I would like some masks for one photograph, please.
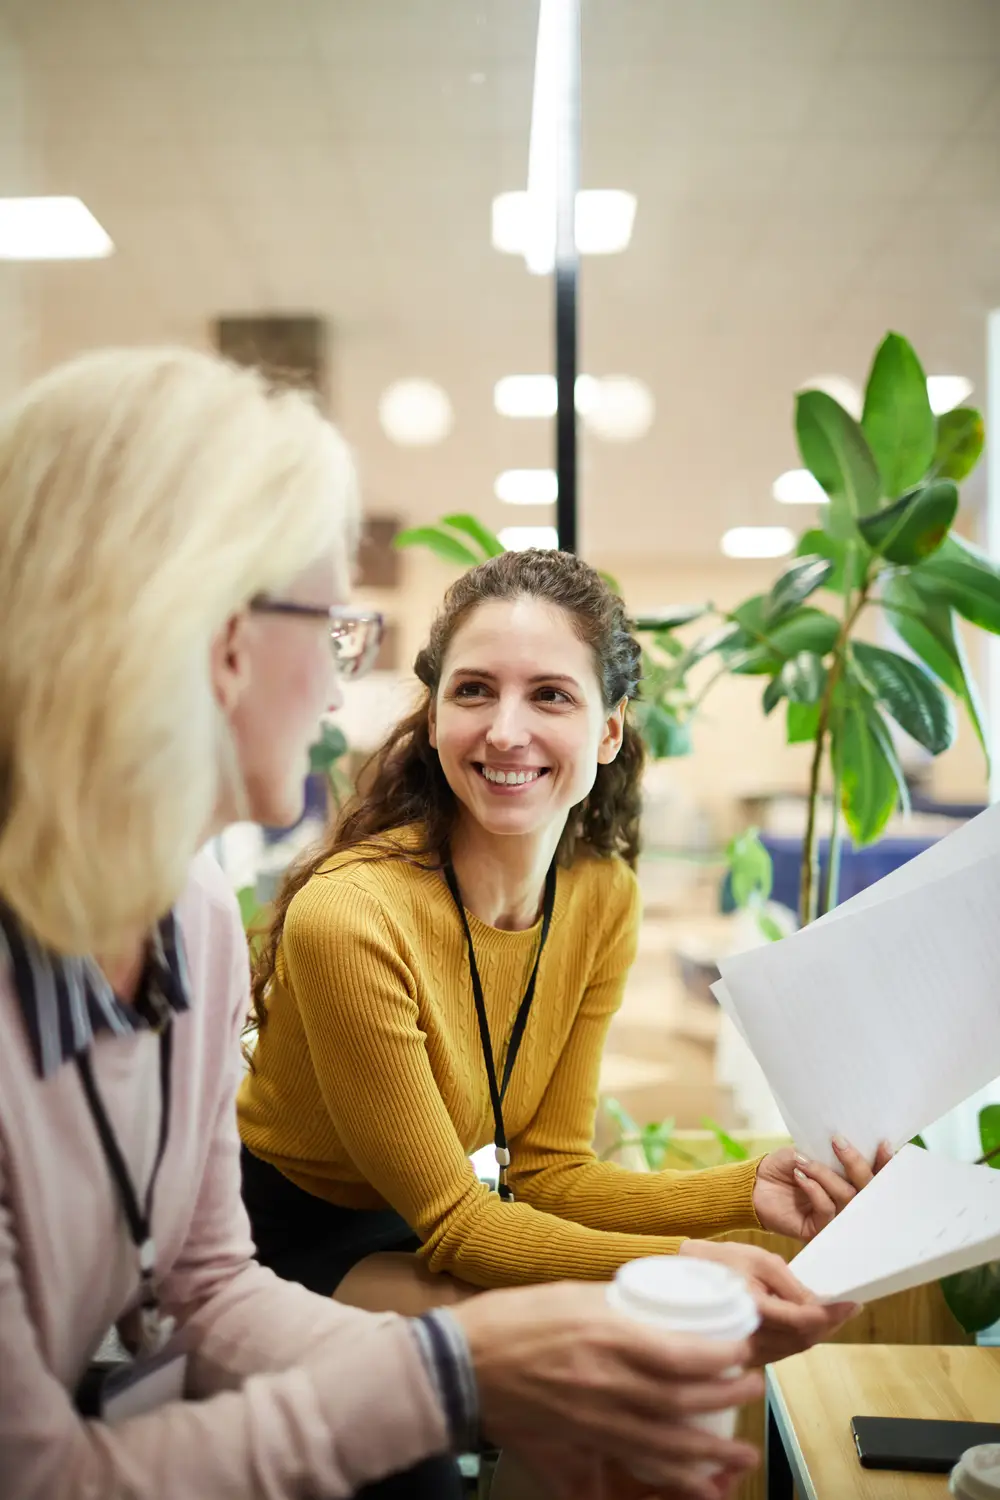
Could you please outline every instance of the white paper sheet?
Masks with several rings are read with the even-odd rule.
[[[959,1162],[907,1145],[791,1263],[791,1267],[800,1281],[824,1302],[868,1301],[1000,1258],[1000,1170]]]
[[[724,989],[715,992],[739,1026],[761,1066],[797,1145],[816,1159],[836,1164],[830,1137],[840,1133],[870,1158],[884,1138],[895,1148],[996,1077],[1000,1066],[1000,825],[994,808],[922,856],[925,880],[897,878],[921,863],[918,859],[873,887],[868,900],[846,909],[837,919],[818,923],[781,942],[719,961]],[[976,839],[962,838],[958,856],[945,847],[978,824]]]

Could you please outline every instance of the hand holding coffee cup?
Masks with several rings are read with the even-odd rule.
[[[754,1301],[759,1317],[759,1325],[751,1340],[751,1365],[764,1365],[801,1351],[828,1338],[845,1322],[860,1310],[855,1303],[822,1304],[797,1279],[781,1257],[759,1247],[730,1242],[687,1240],[681,1246],[679,1256],[717,1263],[742,1277]]]

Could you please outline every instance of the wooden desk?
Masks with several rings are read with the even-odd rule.
[[[767,1368],[767,1498],[773,1500],[821,1500],[942,1500],[948,1495],[946,1476],[866,1470],[859,1464],[850,1427],[851,1417],[858,1415],[985,1421],[1000,1421],[1000,1348],[947,1346],[846,1345],[826,1344]]]

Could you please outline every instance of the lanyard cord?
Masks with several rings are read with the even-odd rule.
[[[498,1193],[506,1201],[513,1201],[513,1193],[507,1182],[507,1170],[511,1162],[503,1119],[502,1106],[527,1024],[533,1000],[540,963],[547,939],[554,909],[556,889],[556,865],[554,860],[546,876],[540,941],[525,992],[515,1018],[506,1053],[502,1080],[498,1083],[484,996],[471,931],[453,867],[448,857],[444,865],[444,875],[459,914],[465,932],[471,981],[495,1126],[495,1148],[499,1171]]]
[[[156,1249],[152,1234],[152,1216],[155,1188],[168,1140],[170,1119],[172,1043],[172,1027],[169,1020],[160,1033],[160,1076],[161,1112],[157,1150],[143,1205],[139,1201],[126,1163],[95,1082],[89,1052],[77,1055],[76,1062],[87,1101],[133,1242],[138,1252],[140,1275],[140,1303],[144,1332],[148,1336],[159,1320],[159,1306],[154,1283]]]

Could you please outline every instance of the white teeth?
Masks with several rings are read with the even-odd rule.
[[[541,776],[541,771],[509,771],[495,770],[484,765],[481,769],[484,777],[493,784],[502,785],[519,785],[532,782]]]

